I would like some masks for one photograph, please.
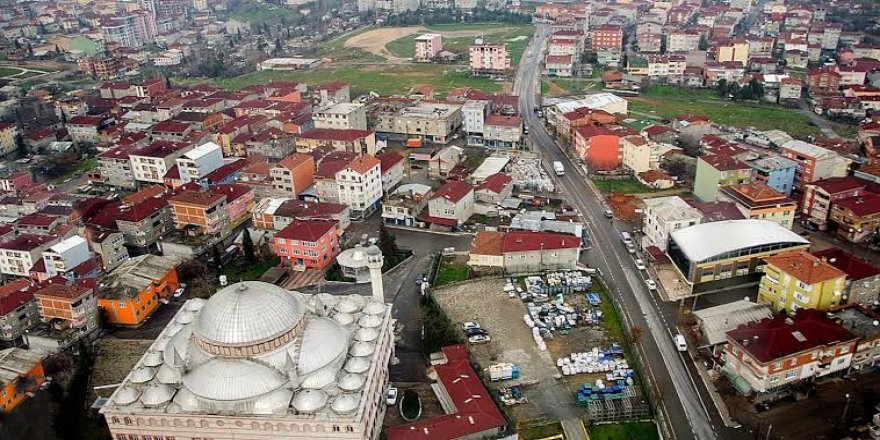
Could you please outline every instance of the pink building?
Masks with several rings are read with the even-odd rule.
[[[230,223],[229,228],[234,228],[248,219],[255,204],[255,193],[253,189],[248,186],[243,184],[233,183],[233,184],[214,185],[210,190],[214,193],[222,193],[227,197],[226,206],[228,218]]]
[[[442,38],[440,34],[429,33],[421,35],[415,39],[415,51],[414,60],[423,62],[430,61],[437,57],[439,53],[443,49],[442,44]]]
[[[486,43],[479,39],[477,43],[470,46],[469,50],[470,68],[472,74],[494,74],[503,73],[510,68],[510,59],[508,55],[506,44]]]
[[[274,235],[274,253],[289,265],[296,268],[315,269],[322,269],[328,266],[340,251],[338,238],[340,233],[337,221],[327,220],[308,220],[304,221],[295,221]]]

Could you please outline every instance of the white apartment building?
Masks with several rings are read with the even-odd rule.
[[[355,159],[335,175],[338,197],[338,203],[349,206],[351,218],[362,218],[367,216],[376,209],[383,194],[382,178],[380,161],[373,156],[365,155]]]
[[[33,266],[42,258],[42,254],[45,249],[58,241],[57,237],[42,235],[29,234],[25,233],[5,242],[0,243],[0,273],[7,275],[16,276],[28,277]]]
[[[314,110],[312,114],[315,128],[320,129],[333,129],[342,130],[346,129],[367,130],[367,109],[364,104],[354,103],[333,103],[327,106]]]
[[[219,145],[212,142],[207,143],[189,150],[176,160],[181,181],[184,184],[194,181],[198,181],[210,173],[216,170],[224,165],[222,149]]]
[[[444,145],[450,141],[454,133],[458,131],[462,123],[462,113],[460,105],[422,102],[418,104],[402,108],[395,112],[388,112],[380,113],[377,117],[375,129],[377,133],[387,133],[392,140],[402,140],[417,138],[430,142]]]
[[[690,52],[698,49],[700,40],[700,34],[683,31],[671,31],[667,36],[667,52]]]
[[[625,167],[631,170],[636,174],[651,170],[655,170],[659,169],[663,155],[671,151],[681,149],[670,144],[660,143],[648,140],[641,136],[632,135],[634,136],[626,136],[620,139],[620,144],[622,156],[622,162]]]
[[[462,107],[462,112],[463,122],[462,126],[463,130],[467,135],[467,141],[468,145],[482,145],[482,136],[485,130],[484,125],[490,102],[486,100],[468,100]]]
[[[647,240],[646,246],[654,245],[661,250],[666,251],[668,241],[671,233],[676,230],[702,223],[704,218],[700,211],[692,207],[680,197],[675,196],[653,198],[644,200],[646,207],[644,212],[645,217],[642,230]]]
[[[414,59],[415,61],[424,62],[430,61],[438,56],[439,52],[443,50],[442,41],[442,36],[439,34],[430,33],[418,36],[415,40],[415,50]]]
[[[75,235],[63,240],[56,244],[49,247],[42,255],[48,277],[53,277],[57,275],[62,275],[91,259],[91,254],[86,240],[79,235]]]
[[[164,182],[163,178],[167,173],[176,163],[176,159],[180,157],[191,148],[187,144],[183,144],[164,141],[157,141],[145,147],[132,151],[129,156],[136,181],[163,184]]]

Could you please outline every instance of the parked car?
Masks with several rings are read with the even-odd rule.
[[[651,279],[646,279],[645,282],[649,290],[657,290],[657,285],[655,281]]]
[[[475,335],[468,338],[468,341],[473,344],[477,344],[486,343],[490,341],[492,339],[487,335]]]
[[[388,390],[386,398],[386,403],[387,405],[392,406],[396,404],[398,397],[398,389],[395,387],[390,387]]]
[[[481,328],[473,328],[465,330],[465,334],[470,337],[470,336],[483,335],[488,335],[488,332]]]
[[[641,271],[642,270],[646,270],[646,267],[643,260],[641,259],[636,259],[635,262],[636,268]]]
[[[178,298],[182,296],[185,291],[185,288],[183,287],[179,287],[181,288],[176,289],[173,295],[174,298]]]
[[[470,329],[481,329],[481,327],[478,323],[474,322],[465,322],[462,324],[462,328],[464,331],[468,331]]]
[[[607,218],[611,219],[615,216],[612,210],[608,209],[605,210],[604,211],[604,216]]]
[[[687,344],[685,339],[683,335],[679,333],[679,334],[674,335],[673,340],[678,351],[683,352],[687,351]]]

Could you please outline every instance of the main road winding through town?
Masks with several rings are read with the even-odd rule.
[[[592,236],[592,248],[581,258],[588,264],[599,269],[616,299],[625,311],[624,319],[629,326],[637,326],[645,330],[638,347],[647,368],[642,373],[648,375],[659,391],[658,409],[668,428],[666,434],[678,440],[692,439],[711,440],[720,438],[716,430],[718,415],[715,409],[706,407],[707,399],[694,381],[690,368],[695,368],[689,355],[682,356],[673,346],[672,339],[674,328],[667,323],[658,305],[649,292],[642,276],[635,268],[633,261],[622,244],[615,224],[604,217],[605,206],[597,189],[583,175],[580,167],[561,150],[534,111],[538,97],[543,52],[550,30],[548,25],[539,25],[534,36],[521,61],[512,91],[519,95],[520,111],[530,130],[529,138],[533,149],[540,152],[546,168],[553,161],[561,161],[567,172],[557,179],[559,190],[580,213]]]

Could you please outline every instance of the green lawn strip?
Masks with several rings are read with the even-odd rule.
[[[517,432],[521,438],[528,440],[537,439],[542,439],[565,433],[560,422],[556,420],[536,419],[523,421],[517,425]]]
[[[603,326],[610,338],[619,342],[625,347],[626,337],[623,328],[624,324],[621,318],[618,314],[605,287],[600,282],[595,282],[589,291],[593,293],[598,293],[601,299],[600,309],[603,313]]]
[[[22,72],[22,70],[17,68],[5,67],[0,67],[0,77],[11,77],[17,75]]]
[[[467,31],[474,30],[490,30],[494,27],[505,27],[516,26],[518,25],[513,25],[501,23],[450,23],[448,24],[437,24],[424,26],[424,28],[430,31],[439,32]]]
[[[280,259],[276,255],[255,263],[253,262],[246,262],[239,259],[225,267],[225,273],[229,282],[248,281],[258,280],[265,272],[271,268],[276,266],[280,263]]]
[[[441,262],[439,271],[435,281],[435,286],[438,287],[449,283],[467,280],[470,270],[468,265],[461,263],[454,263],[446,261]]]
[[[83,161],[77,162],[76,166],[71,168],[63,174],[54,179],[54,182],[59,183],[79,175],[97,167],[98,163],[96,158],[90,158]]]
[[[595,425],[590,428],[589,433],[591,438],[599,440],[659,440],[657,429],[655,424],[650,422],[627,422],[625,423],[619,423]]]
[[[604,181],[600,180],[594,180],[594,184],[604,193],[629,194],[634,194],[651,193],[659,191],[658,189],[650,188],[631,178],[624,180],[608,180]]]
[[[415,52],[415,40],[419,34],[415,34],[402,37],[389,42],[385,45],[385,49],[393,55],[400,58],[410,58],[414,56]],[[446,45],[447,41],[444,41],[444,46]]]

